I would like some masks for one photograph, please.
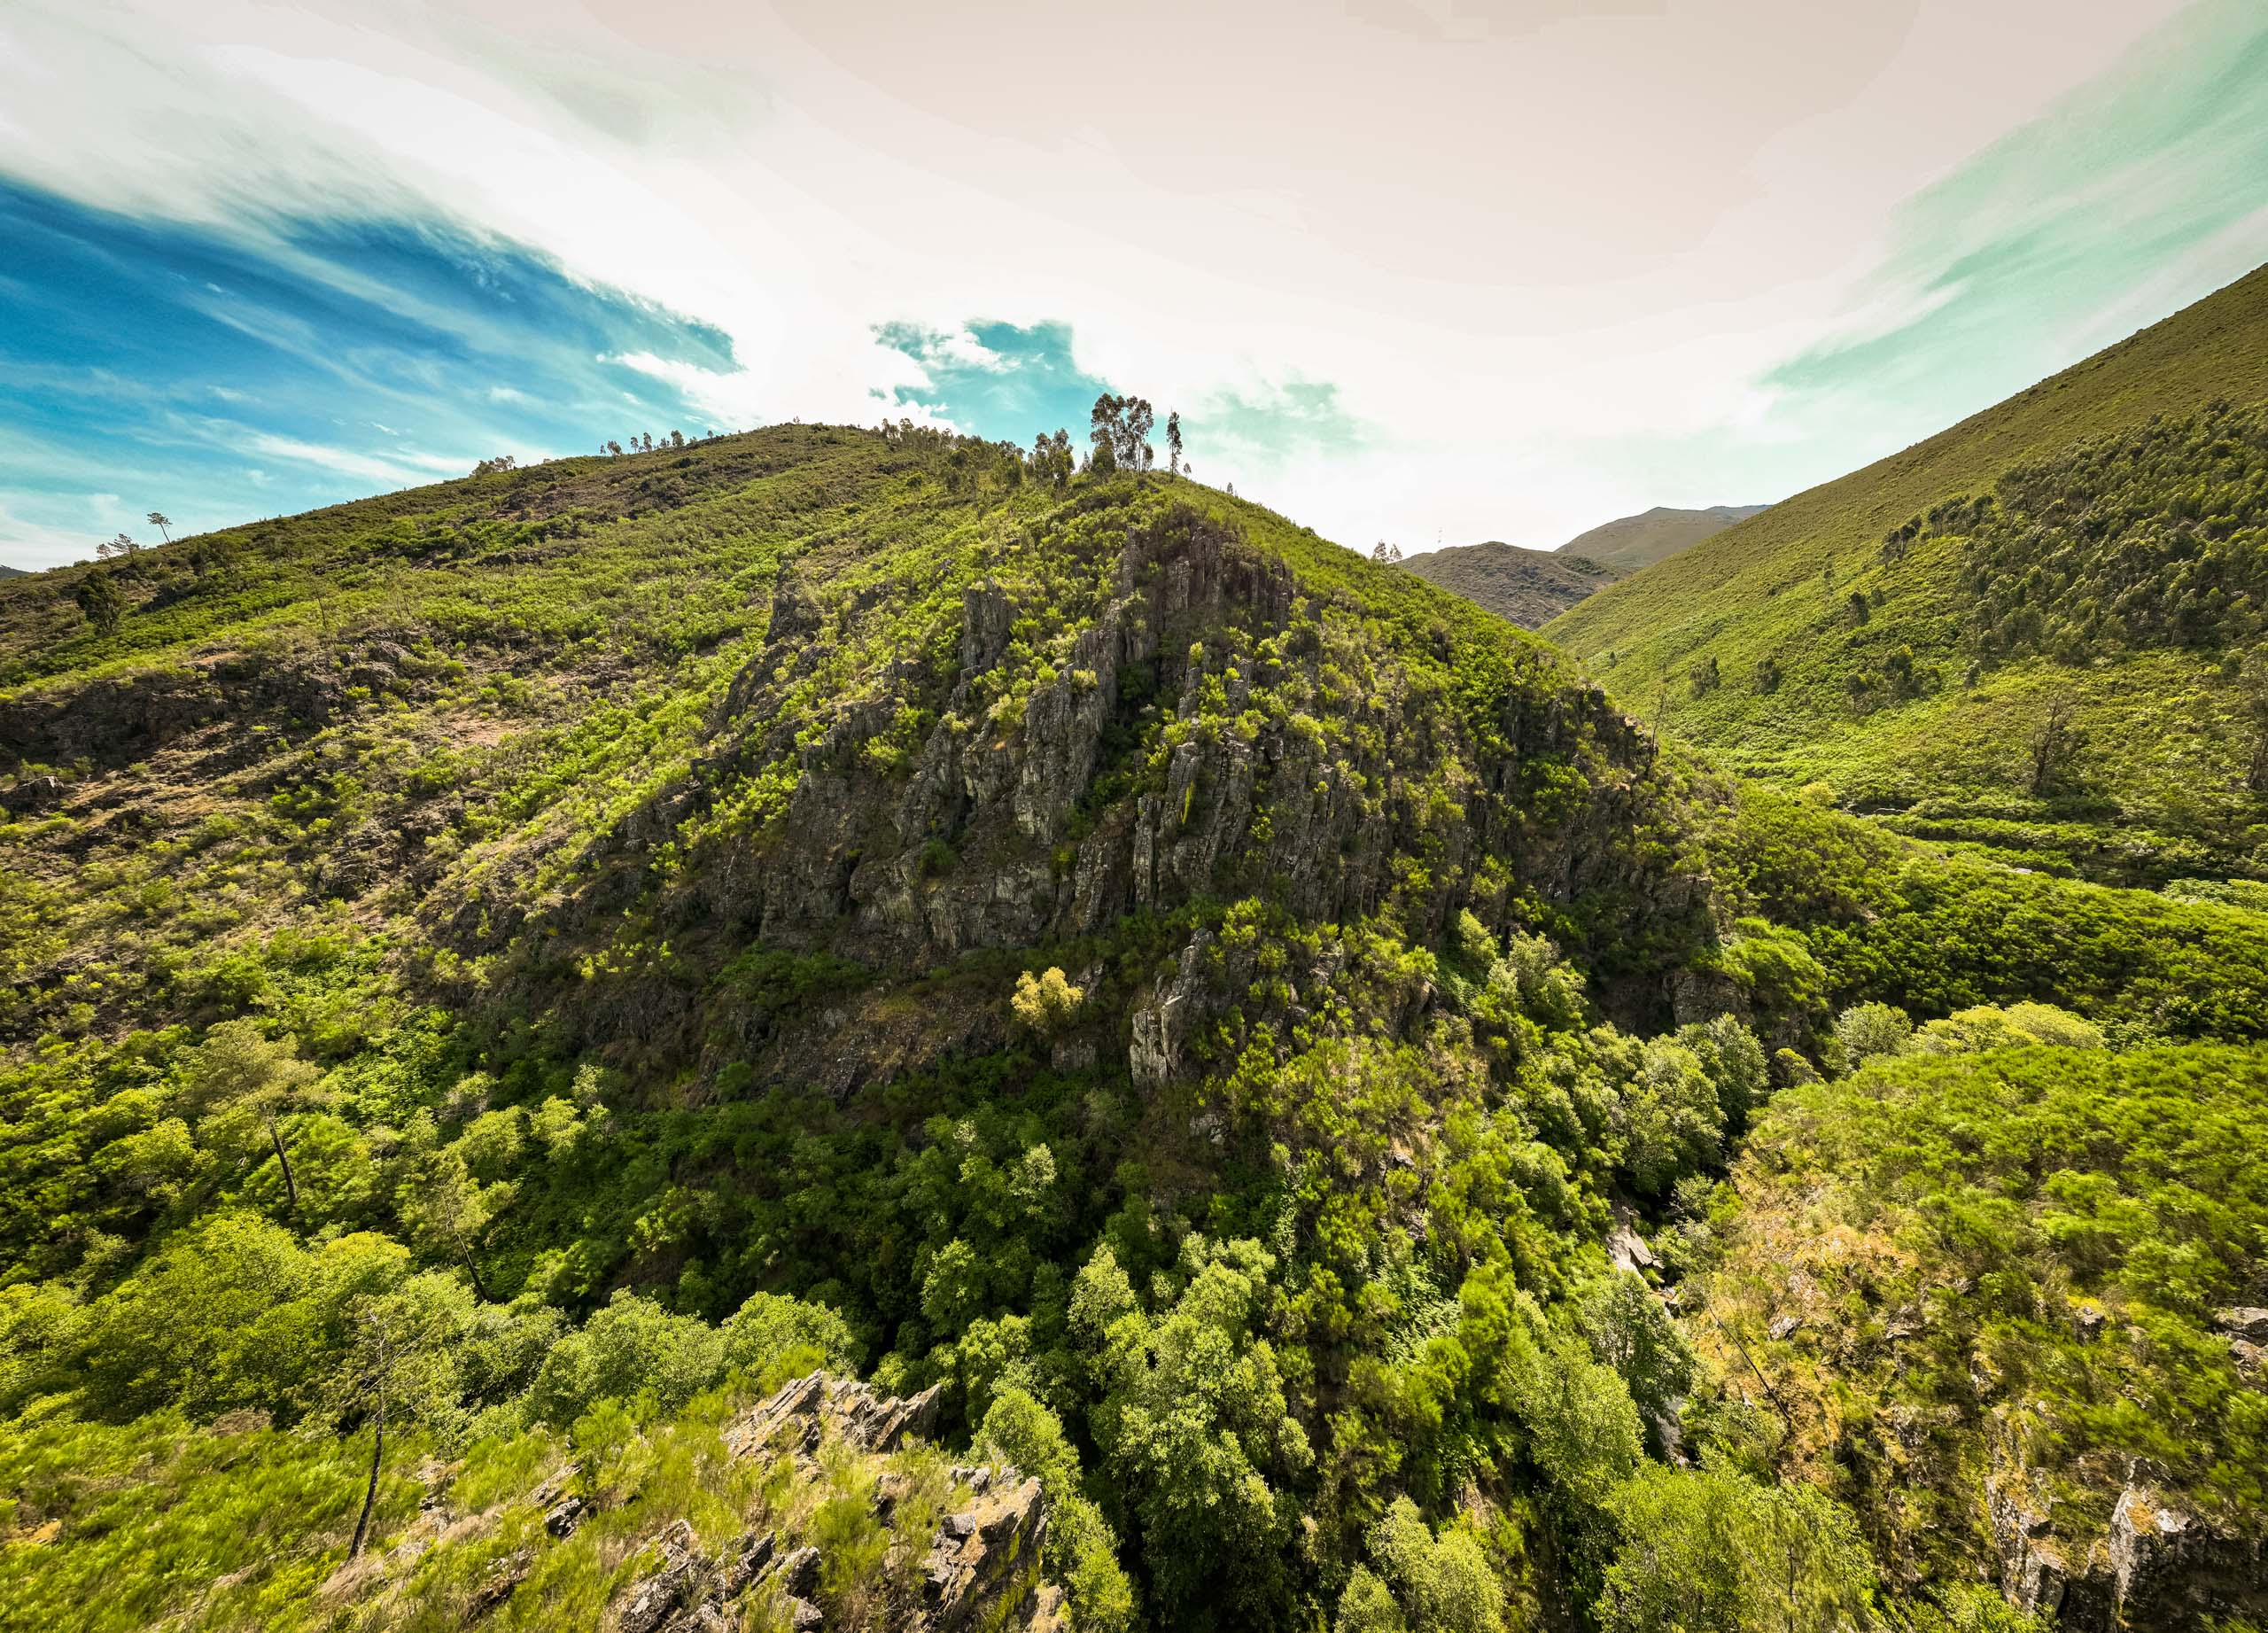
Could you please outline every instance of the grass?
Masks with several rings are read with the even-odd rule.
[[[1987,494],[2012,467],[2056,455],[2078,440],[2131,431],[2155,415],[2185,416],[2219,398],[2247,403],[2268,396],[2268,268],[1921,444],[1779,504],[1582,602],[1544,628],[1628,704],[1739,773],[1792,788],[1821,782],[1849,808],[1891,812],[1937,802],[1923,820],[2017,821],[2038,830],[2016,850],[2061,857],[2074,869],[2123,882],[2159,883],[2186,867],[2257,876],[2268,872],[2268,809],[2242,786],[2249,744],[2220,649],[2138,649],[2103,642],[2076,664],[2039,655],[1986,662],[1974,683],[1958,538],[1923,539],[1896,562],[1884,559],[1884,534],[1956,495]],[[2053,698],[2067,697],[2089,744],[2053,799],[2030,797],[2028,749]],[[1852,688],[1883,673],[1901,649],[1909,649],[1917,679],[1900,692]],[[2058,831],[2075,825],[2085,834],[2068,844]],[[1852,596],[1868,602],[1860,622]]]

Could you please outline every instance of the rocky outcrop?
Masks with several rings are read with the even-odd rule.
[[[543,912],[555,952],[635,914],[716,945],[847,956],[886,984],[992,948],[1024,950],[1110,936],[1131,917],[1162,921],[1192,905],[1257,898],[1307,924],[1355,924],[1393,902],[1403,935],[1432,942],[1468,906],[1503,929],[1520,896],[1573,909],[1594,947],[1707,940],[1707,881],[1658,840],[1669,804],[1643,730],[1538,648],[1495,651],[1485,706],[1460,699],[1401,634],[1386,639],[1369,604],[1302,583],[1285,560],[1194,509],[1170,509],[1124,533],[1115,558],[1049,609],[1071,637],[1044,663],[1017,645],[1014,595],[990,578],[960,588],[946,614],[910,587],[835,588],[815,565],[781,570],[767,638],[726,691],[704,758],[590,849],[585,882]],[[649,980],[580,994],[577,1015],[597,1046],[622,1039],[649,1057],[666,1035],[728,1040],[733,1059],[759,1057],[779,1030],[767,1009],[697,1015],[683,988]],[[1189,1064],[1180,1041],[1208,1027],[1222,971],[1195,971],[1191,943],[1177,975],[1092,1018],[1096,1054],[1127,1052],[1144,1081],[1160,1081]],[[1669,1020],[1666,968],[1600,983],[1608,1014],[1634,1023]],[[882,659],[814,705],[807,683],[815,665],[864,649]],[[643,858],[704,829],[695,849],[651,898]],[[517,904],[484,898],[464,903],[458,918],[500,932]],[[718,823],[710,813],[760,784],[765,814]],[[786,1040],[778,1069],[810,1083],[806,1051]],[[1680,993],[1678,1008],[1699,1015],[1722,994]],[[951,637],[919,618],[958,618]]]
[[[328,724],[359,702],[381,693],[414,695],[433,667],[402,644],[398,632],[360,636],[332,646],[305,640],[264,651],[204,654],[174,665],[99,674],[76,685],[31,688],[0,701],[0,771],[15,765],[132,760],[218,722],[240,734],[255,724],[311,729]]]
[[[1011,1468],[965,1466],[952,1468],[947,1509],[920,1560],[914,1591],[891,1601],[884,1625],[896,1633],[958,1633],[975,1629],[1055,1633],[1065,1626],[1064,1596],[1040,1575],[1049,1517],[1040,1483]],[[619,1633],[720,1633],[742,1627],[752,1610],[796,1629],[827,1627],[827,1559],[820,1547],[768,1529],[750,1532],[712,1554],[680,1520],[643,1542],[636,1551],[650,1562],[610,1606],[610,1624]],[[787,1457],[800,1474],[816,1476],[818,1455],[831,1442],[863,1457],[882,1458],[931,1433],[941,1400],[936,1387],[905,1400],[881,1395],[855,1380],[815,1372],[790,1382],[727,1427],[725,1441],[733,1458]],[[877,1483],[878,1518],[890,1519],[900,1490],[887,1474]],[[501,1603],[528,1570],[522,1561],[517,1575],[480,1602],[483,1612]]]
[[[1997,1478],[1987,1485],[1987,1520],[2000,1560],[2001,1593],[2013,1606],[2030,1614],[2052,1617],[2062,1633],[2182,1633],[2227,1617],[2256,1617],[2268,1609],[2268,1560],[2260,1545],[2229,1535],[2169,1505],[2143,1483],[2130,1483],[2122,1490],[2105,1533],[2097,1538],[2076,1541],[2061,1535],[2047,1515],[2028,1501],[2017,1482]]]

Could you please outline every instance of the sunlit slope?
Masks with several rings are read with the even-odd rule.
[[[2243,405],[2268,396],[2268,270],[2264,270],[1930,439],[1785,502],[1596,595],[1547,626],[1544,634],[1590,664],[1615,692],[1736,769],[1798,785],[1824,781],[1845,805],[1896,813],[1936,836],[1977,842],[2051,866],[2155,883],[2191,872],[2258,872],[2259,803],[2243,783],[2252,745],[2231,640],[2153,645],[2105,636],[2044,653],[1983,650],[1976,638],[1977,586],[1961,581],[1966,535],[1930,526],[1894,561],[1885,559],[1884,535],[1936,506],[1993,493],[2006,472],[2031,462],[2063,460],[2075,483],[2101,479],[2099,464],[2074,455],[2075,444],[2135,430],[2155,416],[2186,416],[2218,400]],[[2035,791],[2031,750],[2058,698],[2081,746],[2051,784]],[[2075,489],[2059,498],[2056,527],[2083,527],[2090,496]]]

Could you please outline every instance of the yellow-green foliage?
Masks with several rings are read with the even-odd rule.
[[[1824,1486],[1858,1505],[1898,1557],[1951,1581],[1984,1559],[1984,1481],[1996,1479],[2084,1557],[2140,1458],[2163,1502],[2249,1534],[2268,1497],[2268,1410],[2239,1372],[2218,1312],[2257,1291],[2259,1233],[2268,1226],[2268,1053],[2256,1047],[2132,1052],[2035,1045],[1984,1053],[1875,1059],[1851,1079],[1791,1089],[1775,1100],[1735,1172],[1744,1206],[1719,1216],[1727,1241],[1705,1285],[1710,1319],[1698,1332],[1726,1363],[1725,1386],[1786,1423],[1783,1444]]]

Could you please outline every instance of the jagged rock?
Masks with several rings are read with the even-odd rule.
[[[708,797],[765,766],[792,770],[792,789],[754,853],[714,856],[685,872],[681,911],[781,950],[856,949],[869,968],[916,974],[975,950],[1095,937],[1134,911],[1167,914],[1193,900],[1262,897],[1308,921],[1343,923],[1363,916],[1402,884],[1411,814],[1383,793],[1409,754],[1458,756],[1472,770],[1463,823],[1441,836],[1433,899],[1410,903],[1411,937],[1423,941],[1455,916],[1478,856],[1497,856],[1534,895],[1563,901],[1610,887],[1650,924],[1683,918],[1705,933],[1707,883],[1698,874],[1636,879],[1622,837],[1655,798],[1643,737],[1605,701],[1538,664],[1533,684],[1511,688],[1480,753],[1397,673],[1330,706],[1330,739],[1275,721],[1174,743],[1157,786],[1106,782],[1104,761],[1169,709],[1185,717],[1219,695],[1233,716],[1264,677],[1246,649],[1290,630],[1301,587],[1288,565],[1218,520],[1184,508],[1126,534],[1115,584],[1072,607],[1072,648],[1010,713],[983,708],[972,680],[1002,661],[1016,611],[996,584],[965,588],[958,680],[898,666],[856,683],[814,742],[807,699],[785,708],[824,626],[847,642],[863,633],[857,601],[820,605],[798,568],[781,572],[765,642],[729,687],[704,760],[678,792],[657,797],[650,823],[626,813],[601,848],[627,861],[663,843]],[[1137,1007],[1134,1059],[1147,1083],[1186,1067],[1179,1045],[1210,1017],[1175,1015],[1171,990]],[[1307,630],[1267,667],[1323,671],[1334,660],[1330,640]],[[1577,763],[1581,795],[1539,818],[1536,781]],[[585,1017],[594,1035],[656,1029],[649,1007]],[[597,886],[558,922],[619,911],[627,900]],[[785,1051],[758,1069],[811,1081],[805,1051]],[[936,722],[918,743],[888,739],[910,711]],[[1695,991],[1678,1000],[1696,1015],[1724,1008],[1724,998]],[[1655,989],[1636,997],[1650,1013],[1665,1010],[1672,994]]]
[[[1027,1478],[1008,1488],[983,1495],[972,1508],[946,1516],[924,1567],[923,1604],[925,1633],[952,1633],[960,1628],[1004,1626],[1036,1609],[1038,1553],[1048,1521],[1037,1479]]]
[[[1800,1316],[1791,1313],[1782,1315],[1772,1319],[1767,1327],[1768,1336],[1775,1341],[1785,1341],[1802,1327],[1804,1322]]]
[[[785,1591],[795,1597],[807,1597],[816,1590],[819,1582],[822,1564],[820,1551],[814,1546],[806,1545],[781,1558],[767,1575]]]
[[[1009,646],[1014,616],[1005,592],[998,584],[990,580],[964,591],[964,623],[959,649],[960,667],[964,677],[974,677],[990,669],[1004,655]]]
[[[776,576],[765,639],[767,647],[788,642],[806,642],[819,632],[822,623],[821,610],[814,590],[796,562],[783,562]]]
[[[662,1552],[663,1567],[642,1579],[631,1589],[618,1619],[620,1633],[655,1633],[686,1598],[701,1563],[699,1545],[687,1522],[680,1519],[652,1542]]]
[[[2259,1544],[2233,1537],[2169,1505],[2149,1489],[2131,1483],[2122,1493],[2109,1525],[2108,1546],[2115,1614],[2123,1627],[2172,1629],[2199,1625],[2206,1616],[2252,1618],[2268,1608],[2268,1566]]]
[[[935,1385],[907,1399],[878,1396],[867,1384],[815,1372],[788,1383],[728,1427],[725,1439],[734,1456],[744,1456],[787,1437],[801,1450],[816,1450],[827,1428],[859,1452],[886,1452],[898,1450],[908,1437],[927,1438],[933,1435],[942,1404],[942,1387]]]
[[[2030,1614],[2053,1614],[2062,1607],[2070,1575],[2064,1551],[2052,1533],[2047,1517],[2030,1508],[2017,1490],[1996,1479],[1987,1481],[1988,1520],[2001,1567],[2000,1585],[2003,1597],[2012,1605]]]
[[[498,1560],[468,1600],[465,1612],[467,1619],[478,1619],[489,1614],[504,1603],[532,1571],[534,1557],[532,1550],[523,1547]]]
[[[737,1594],[759,1575],[772,1561],[776,1550],[776,1532],[768,1530],[759,1534],[750,1534],[741,1538],[726,1562],[719,1580],[720,1588],[726,1595]]]
[[[1639,1217],[1627,1202],[1617,1199],[1611,1203],[1612,1222],[1605,1246],[1612,1260],[1619,1267],[1634,1273],[1657,1265],[1658,1258],[1638,1231]]]
[[[2233,1337],[2255,1344],[2268,1345],[2268,1308],[2252,1307],[2237,1307],[2217,1311],[2216,1321],[2220,1330]]]
[[[1995,1478],[1987,1484],[1988,1520],[2001,1565],[2000,1591],[2012,1605],[2030,1614],[2053,1617],[2061,1633],[2123,1633],[2126,1629],[2168,1633],[2202,1627],[2207,1617],[2253,1616],[2268,1608],[2268,1564],[2258,1544],[2233,1537],[2167,1505],[2146,1486],[2131,1482],[2122,1492],[2105,1536],[2091,1544],[2060,1536],[2048,1517],[2030,1506],[2015,1484]]]
[[[805,1633],[825,1627],[825,1616],[819,1607],[800,1597],[789,1596],[786,1602],[789,1627],[797,1633]]]
[[[546,1530],[552,1537],[563,1539],[571,1536],[586,1515],[587,1505],[582,1497],[570,1495],[546,1512],[544,1521]]]
[[[50,808],[61,803],[65,785],[52,774],[40,774],[20,780],[0,793],[0,809],[12,815],[23,815]]]

